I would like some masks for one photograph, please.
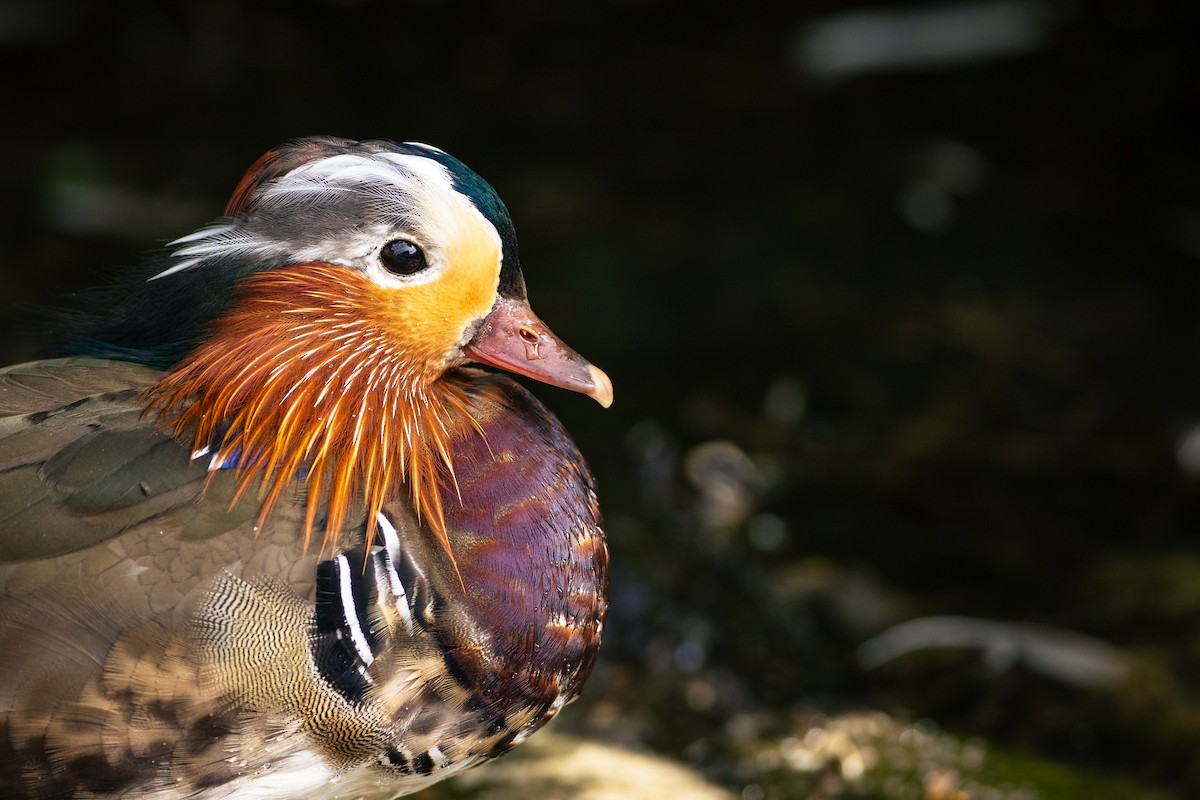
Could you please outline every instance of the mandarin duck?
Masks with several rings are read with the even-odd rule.
[[[0,370],[0,797],[38,799],[392,798],[509,751],[576,698],[596,659],[607,607],[607,551],[592,476],[562,425],[515,380],[468,364],[489,365],[612,402],[611,382],[554,335],[529,308],[510,215],[492,187],[460,161],[428,145],[316,137],[288,143],[262,156],[239,183],[221,219],[175,241],[121,284],[92,297],[103,312],[77,317],[62,357]]]

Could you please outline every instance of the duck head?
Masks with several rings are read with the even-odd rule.
[[[494,189],[458,159],[427,145],[317,137],[292,142],[267,153],[252,166],[233,193],[222,218],[176,241],[131,292],[121,311],[92,325],[76,352],[156,364],[166,371],[148,395],[148,406],[180,437],[193,437],[195,457],[211,457],[212,471],[235,466],[242,470],[239,498],[257,485],[264,516],[299,475],[308,494],[306,536],[323,522],[326,544],[334,544],[350,507],[362,497],[370,530],[381,506],[406,484],[414,509],[445,544],[441,494],[454,480],[454,440],[475,430],[471,399],[488,386],[460,367],[475,361],[589,395],[607,408],[613,397],[608,376],[571,350],[533,313],[527,298],[511,218]]]

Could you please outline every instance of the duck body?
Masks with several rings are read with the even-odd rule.
[[[526,308],[523,279],[504,264],[510,231],[456,211],[488,234],[465,246],[453,224],[421,228],[436,189],[458,190],[439,150],[321,138],[287,146],[251,171],[220,224],[179,242],[167,267],[136,283],[117,313],[88,321],[78,355],[0,370],[0,797],[19,799],[392,798],[506,752],[548,721],[581,690],[596,658],[607,607],[608,555],[591,474],[571,439],[551,414],[518,383],[465,365],[476,359],[610,400],[607,378],[559,343]],[[350,235],[268,244],[256,208],[269,218],[291,208],[290,225],[312,218]],[[429,177],[412,185],[370,161],[381,153]],[[381,193],[394,190],[409,215],[379,214]],[[177,324],[146,312],[154,291]],[[287,184],[308,165],[322,176],[315,184]],[[400,268],[401,278],[379,272],[374,258]],[[500,212],[472,196],[486,222]],[[338,258],[358,241],[363,255]]]

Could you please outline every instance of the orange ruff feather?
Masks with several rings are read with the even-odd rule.
[[[450,553],[441,498],[443,484],[454,481],[451,442],[473,429],[482,435],[474,416],[471,393],[447,371],[444,356],[404,345],[379,311],[379,288],[359,272],[323,263],[262,272],[245,281],[237,303],[213,325],[213,335],[149,390],[148,412],[157,410],[177,437],[194,426],[195,449],[215,445],[215,465],[238,453],[239,481],[234,504],[258,481],[261,526],[285,489],[305,469],[308,494],[304,535],[307,548],[320,506],[325,505],[327,516],[322,548],[335,546],[350,507],[364,499],[369,547],[382,505],[395,497],[402,481],[409,485],[413,509]]]

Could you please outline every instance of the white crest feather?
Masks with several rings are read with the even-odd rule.
[[[209,260],[228,258],[270,259],[290,263],[323,262],[361,269],[382,285],[431,281],[440,273],[440,250],[466,233],[462,228],[464,216],[482,222],[499,243],[499,233],[455,187],[449,170],[432,158],[410,153],[380,152],[368,154],[339,154],[304,164],[262,186],[251,210],[242,217],[213,224],[171,242],[173,264],[148,280],[155,280],[202,265]],[[401,279],[385,271],[378,263],[379,248],[397,236],[411,237],[425,249],[431,268],[415,278]],[[357,220],[356,224],[345,225],[347,216]]]

